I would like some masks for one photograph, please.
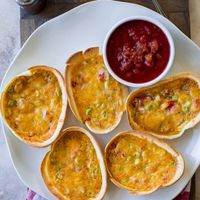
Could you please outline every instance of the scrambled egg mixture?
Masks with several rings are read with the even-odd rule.
[[[29,141],[40,142],[44,141],[50,138],[53,134],[57,126],[59,117],[61,113],[62,103],[62,95],[58,80],[56,76],[52,72],[45,70],[39,69],[41,70],[32,70],[30,76],[21,76],[16,78],[7,89],[4,100],[4,107],[5,117],[7,122],[11,128],[15,130],[18,135],[24,139]]]
[[[164,149],[158,146],[152,142],[147,141],[147,139],[138,138],[138,137],[130,135],[122,135],[117,137],[109,147],[106,155],[107,163],[108,168],[113,178],[123,185],[129,188],[133,189],[137,191],[149,191],[159,186],[169,182],[172,179],[176,172],[176,159],[169,153]]]
[[[72,79],[71,84],[74,97],[77,107],[84,122],[89,120],[93,127],[99,127],[105,129],[110,127],[116,123],[116,120],[123,111],[124,109],[124,100],[122,88],[121,84],[114,80],[109,74],[104,66],[102,56],[98,55],[94,58],[87,59],[78,65],[78,71],[76,67],[72,72]]]
[[[157,134],[164,135],[173,135],[177,133],[183,126],[196,117],[200,110],[200,91],[198,86],[196,82],[188,78],[183,78],[162,85],[162,86],[148,90],[140,94],[133,99],[129,106],[131,114],[132,119],[144,130],[153,132]]]
[[[95,198],[98,193],[100,192],[102,183],[102,177],[99,162],[97,157],[96,152],[91,142],[88,137],[84,134],[75,130],[74,132],[64,135],[61,140],[58,141],[50,155],[50,158],[48,162],[48,167],[49,175],[52,179],[53,183],[61,193],[67,197],[72,200],[87,200],[91,198]]]

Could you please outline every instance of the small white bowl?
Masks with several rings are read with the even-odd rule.
[[[175,50],[174,43],[172,37],[170,33],[166,28],[165,26],[164,26],[158,21],[152,18],[144,16],[133,16],[121,20],[113,26],[107,34],[103,44],[103,56],[104,62],[109,72],[116,80],[125,85],[131,87],[143,87],[151,85],[159,81],[166,76],[173,64],[175,54]],[[119,77],[111,68],[108,62],[106,53],[107,45],[109,39],[112,33],[121,25],[129,21],[133,21],[134,20],[142,20],[150,22],[153,24],[154,24],[160,28],[166,36],[168,40],[170,48],[170,52],[169,59],[167,65],[162,73],[154,79],[148,82],[140,83],[134,83],[126,81]]]

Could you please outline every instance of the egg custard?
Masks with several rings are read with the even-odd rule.
[[[132,193],[136,195],[142,195],[151,193],[158,189],[159,187],[163,187],[171,185],[179,179],[183,173],[184,169],[184,162],[182,156],[174,150],[167,144],[143,132],[133,131],[126,131],[119,134],[112,139],[107,145],[105,149],[105,157],[107,170],[110,176],[111,181],[120,188],[125,189]]]
[[[162,81],[152,86],[142,88],[132,92],[129,96],[127,100],[126,106],[128,117],[129,122],[132,128],[134,129],[146,131],[151,134],[159,138],[170,139],[176,138],[181,136],[185,130],[195,126],[200,120],[200,76],[193,73],[189,73],[185,72],[176,75],[168,79]]]
[[[99,50],[96,46],[96,48],[91,48],[83,52],[79,52],[70,57],[67,63],[66,71],[65,75],[67,91],[70,106],[76,118],[87,126],[92,132],[97,133],[107,133],[113,130],[119,123],[125,109],[125,101],[128,93],[128,89],[119,83],[111,77],[105,67],[102,56],[99,54]]]
[[[52,144],[51,149],[46,155],[41,165],[41,173],[45,183],[50,191],[56,196],[60,199],[71,200],[101,200],[106,192],[107,182],[107,178],[106,171],[102,154],[100,149],[97,143],[93,137],[89,132],[82,128],[78,127],[71,127],[64,130],[62,135],[56,142]]]
[[[64,80],[62,76],[56,69],[45,66],[37,66],[30,68],[25,72],[19,75],[12,79],[4,90],[1,95],[1,111],[3,119],[15,136],[24,142],[30,144],[34,146],[41,147],[46,146],[53,142],[59,134],[64,122],[67,105],[67,97]]]

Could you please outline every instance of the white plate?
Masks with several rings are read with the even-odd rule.
[[[113,1],[95,1],[80,6],[44,24],[31,35],[12,63],[3,80],[2,89],[12,77],[24,71],[31,66],[41,64],[57,67],[63,74],[65,66],[65,62],[70,55],[77,51],[86,49],[93,46],[102,46],[104,38],[109,29],[118,21],[125,17],[137,15],[145,15],[155,18],[164,24],[172,34],[175,43],[176,53],[174,66],[170,72],[170,74],[180,71],[191,71],[200,72],[200,49],[176,27],[168,20],[161,16],[157,13],[144,7],[138,5]],[[200,126],[197,126],[193,129],[188,131],[180,138],[170,142],[176,149],[182,153],[185,160],[186,166],[183,177],[174,185],[163,189],[160,189],[154,193],[146,196],[138,197],[133,196],[109,183],[108,191],[105,200],[132,200],[130,199],[141,200],[168,200],[174,198],[184,187],[191,178],[200,163]],[[3,125],[4,132],[10,154],[16,170],[23,183],[47,199],[55,199],[47,189],[42,179],[40,172],[40,164],[48,148],[41,149],[31,147],[21,142],[9,131],[7,127]],[[107,135],[95,135],[103,149],[109,139],[118,132],[123,130],[130,129],[125,116],[119,126],[111,133]],[[73,116],[69,108],[67,109],[67,123],[65,123],[65,127],[73,125],[80,125]]]

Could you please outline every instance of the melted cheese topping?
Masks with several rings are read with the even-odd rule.
[[[98,55],[97,57],[86,60],[79,64],[78,71],[76,67],[72,72],[72,89],[75,101],[81,117],[82,117],[83,121],[90,121],[93,127],[101,128],[105,129],[110,127],[114,125],[124,109],[124,102],[123,93],[122,89],[121,84],[114,80],[108,73],[104,65],[103,61],[102,56]]]
[[[63,195],[67,197],[71,200],[87,200],[95,197],[100,191],[102,183],[102,177],[98,159],[97,160],[96,152],[91,142],[88,137],[84,134],[80,132],[75,132],[68,134],[64,135],[56,144],[54,148],[52,153],[50,154],[50,158],[48,164],[48,168],[49,174],[55,186]]]
[[[58,80],[56,76],[52,72],[45,70],[32,70],[32,76],[21,76],[16,78],[7,89],[4,100],[4,107],[5,117],[8,124],[20,137],[28,141],[37,142],[41,142],[45,141],[50,138],[53,134],[57,126],[59,117],[61,113],[62,103],[62,95]]]
[[[113,178],[122,185],[127,187],[136,191],[149,191],[157,187],[167,183],[172,179],[176,172],[176,161],[174,157],[169,153],[165,150],[153,143],[141,138],[135,136],[129,135],[124,135],[116,138],[109,147],[106,155],[107,163],[108,168]]]
[[[158,88],[155,88],[142,93],[135,97],[134,98],[129,106],[130,111],[132,119],[144,130],[153,132],[157,134],[164,135],[173,135],[179,132],[182,127],[194,118],[195,118],[200,111],[200,90],[196,82],[190,79],[186,78],[181,79],[177,80],[164,84]]]

